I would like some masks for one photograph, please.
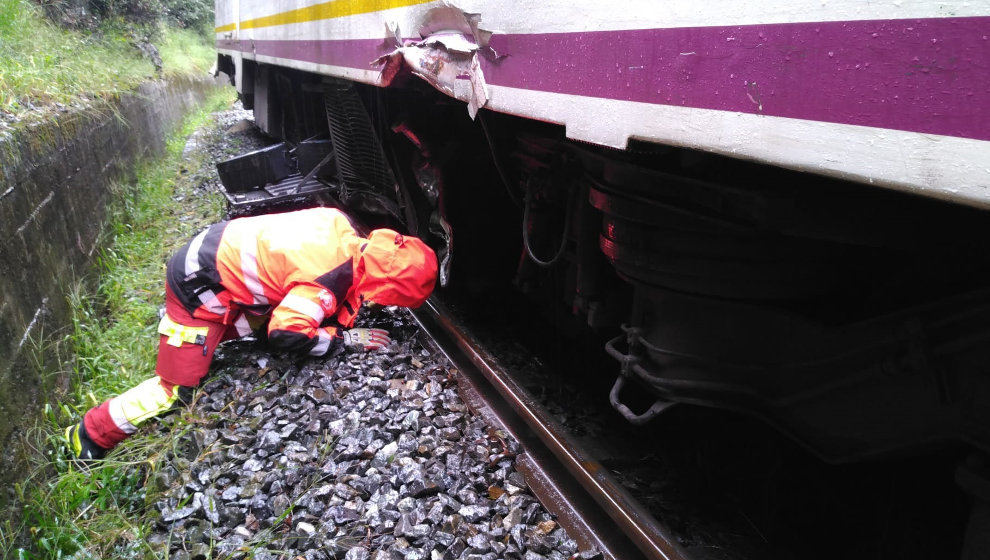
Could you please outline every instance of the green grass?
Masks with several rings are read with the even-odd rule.
[[[131,43],[127,26],[119,23],[104,25],[98,34],[64,30],[50,23],[43,15],[37,5],[27,0],[0,0],[0,110],[16,114],[26,113],[32,106],[60,103],[67,105],[86,97],[107,98],[126,90],[155,75],[154,65]],[[205,73],[215,58],[211,37],[203,33],[165,28],[156,32],[166,75]]]
[[[147,481],[155,478],[156,458],[176,444],[183,435],[188,418],[173,414],[167,436],[147,434],[144,429],[119,447],[110,458],[86,473],[68,461],[62,441],[61,428],[75,422],[90,407],[153,375],[157,310],[163,299],[164,261],[174,248],[206,223],[219,219],[222,209],[219,196],[204,205],[202,193],[192,193],[195,186],[183,181],[182,167],[196,164],[183,160],[182,151],[188,132],[203,124],[211,112],[232,101],[231,91],[221,93],[171,138],[165,158],[142,164],[135,183],[117,185],[110,220],[98,259],[99,281],[80,282],[67,296],[75,313],[70,336],[45,341],[64,362],[45,366],[52,371],[71,372],[73,386],[61,404],[46,405],[44,423],[30,433],[34,467],[28,479],[15,487],[16,499],[24,508],[20,526],[0,525],[0,557],[24,559],[61,558],[156,558],[158,554],[144,541],[149,527]],[[0,111],[23,116],[35,107],[111,98],[156,75],[153,64],[131,43],[134,27],[117,22],[105,23],[98,33],[66,31],[45,20],[36,4],[27,0],[0,0]],[[216,56],[207,33],[163,28],[151,29],[167,76],[205,74]],[[196,209],[180,208],[175,199],[182,194]]]
[[[84,287],[95,284],[82,282],[68,295],[74,312],[72,333],[62,342],[75,351],[72,362],[56,366],[72,372],[74,385],[64,403],[45,407],[46,422],[30,437],[36,448],[36,464],[30,479],[17,486],[18,500],[25,505],[22,527],[0,528],[0,557],[24,559],[59,558],[157,558],[159,553],[144,541],[152,520],[148,508],[154,501],[147,484],[155,475],[159,457],[178,443],[191,421],[186,415],[170,415],[166,420],[171,427],[163,434],[152,426],[141,430],[118,447],[108,458],[85,473],[68,459],[60,430],[77,421],[88,408],[154,375],[157,311],[164,298],[164,264],[171,252],[204,226],[221,218],[223,207],[220,195],[203,196],[185,172],[200,165],[183,157],[183,147],[190,132],[206,123],[212,112],[230,105],[234,98],[229,90],[220,93],[195,115],[168,142],[167,153],[162,159],[141,164],[134,184],[118,185],[99,259],[97,289]],[[15,545],[15,535],[30,534],[31,546]]]
[[[209,34],[186,29],[173,29],[164,35],[161,41],[156,44],[163,61],[164,74],[169,75],[177,73],[184,73],[206,74],[215,62],[216,58],[216,52],[213,40],[213,30],[209,28]]]

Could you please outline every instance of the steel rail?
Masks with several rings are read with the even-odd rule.
[[[448,313],[442,303],[433,297],[413,313],[421,328],[432,337],[459,371],[458,379],[467,382],[471,390],[480,395],[484,403],[468,402],[475,408],[489,409],[485,415],[493,414],[500,424],[521,443],[527,454],[517,464],[524,473],[530,486],[573,538],[583,546],[597,546],[606,557],[623,560],[639,558],[671,560],[688,560],[687,556],[670,533],[609,474],[607,470],[578,444],[555,419],[540,406],[498,363],[470,333],[466,327]]]

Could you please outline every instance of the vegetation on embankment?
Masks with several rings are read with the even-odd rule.
[[[96,253],[98,278],[79,282],[73,290],[69,277],[64,279],[74,316],[68,331],[48,329],[21,342],[35,349],[38,368],[48,378],[69,379],[72,388],[59,386],[60,402],[51,394],[37,428],[19,427],[16,448],[5,451],[21,455],[20,441],[28,442],[31,468],[20,482],[4,488],[8,512],[0,515],[0,558],[146,558],[156,553],[142,538],[147,522],[144,499],[155,454],[170,444],[165,439],[136,437],[104,464],[85,473],[68,461],[61,430],[78,419],[89,406],[153,375],[157,311],[161,298],[164,257],[191,232],[220,216],[219,202],[205,205],[183,168],[193,165],[181,155],[186,136],[218,107],[232,103],[233,90],[225,90],[171,138],[165,158],[141,162],[135,180],[116,179],[111,213]],[[214,60],[211,0],[0,0],[0,139],[31,144],[35,130],[48,130],[64,121],[88,123],[90,118],[72,120],[77,113],[122,121],[127,117],[119,108],[133,98],[138,86],[150,79],[206,76]],[[63,208],[62,189],[70,183],[45,165],[43,177],[50,182],[48,198],[33,202],[38,215]],[[4,205],[30,198],[30,186],[16,181],[6,186]],[[89,219],[102,222],[103,211]],[[42,120],[46,126],[23,126]],[[20,177],[4,173],[4,180]],[[176,204],[186,196],[187,206]]]
[[[159,76],[205,74],[214,62],[212,19],[212,2],[204,0],[46,0],[40,5],[30,0],[0,0],[0,130],[21,120],[27,114],[83,105],[91,98],[107,99],[134,88],[139,83]],[[156,68],[155,51],[161,56],[161,72]]]
[[[78,421],[91,406],[154,375],[157,311],[163,300],[163,271],[167,256],[202,227],[222,218],[222,197],[202,190],[205,153],[183,150],[190,133],[208,122],[213,112],[233,103],[232,89],[220,92],[170,138],[165,157],[141,163],[134,183],[117,185],[99,253],[96,282],[80,282],[70,294],[74,321],[69,335],[52,343],[63,346],[64,363],[54,365],[70,375],[74,383],[63,403],[49,403],[45,408],[45,421],[28,437],[35,449],[34,466],[27,481],[14,486],[23,509],[21,518],[0,527],[0,557],[24,559],[62,558],[157,558],[160,551],[145,540],[152,518],[147,510],[153,499],[157,459],[185,433],[185,418],[173,414],[164,421],[174,425],[167,435],[139,433],[122,444],[109,458],[86,470],[71,461],[62,437],[62,428]]]

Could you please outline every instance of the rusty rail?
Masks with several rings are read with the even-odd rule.
[[[666,529],[655,519],[592,457],[514,380],[467,330],[447,312],[441,303],[432,298],[413,314],[420,325],[437,343],[459,371],[465,398],[474,409],[502,427],[522,444],[527,453],[517,462],[531,488],[573,538],[584,548],[597,548],[608,558],[619,560],[638,559],[688,560],[686,555]]]

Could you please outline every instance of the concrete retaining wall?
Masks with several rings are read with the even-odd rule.
[[[71,324],[65,296],[67,288],[90,269],[105,216],[111,182],[128,180],[137,159],[163,152],[166,134],[213,89],[223,87],[220,81],[183,79],[147,83],[110,106],[63,114],[51,120],[18,130],[12,137],[0,139],[0,335],[0,489],[0,505],[13,503],[13,483],[23,478],[26,461],[21,435],[37,421],[43,406],[57,389],[65,386],[64,372],[43,374],[54,365],[43,347]]]

